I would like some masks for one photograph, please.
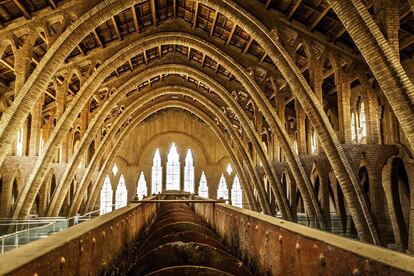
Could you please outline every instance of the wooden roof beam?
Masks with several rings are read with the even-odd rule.
[[[114,16],[110,19],[112,19],[112,22],[114,26],[116,33],[120,41],[121,40],[123,39],[119,29],[118,26],[116,19],[116,17]]]
[[[210,37],[213,35],[215,28],[218,18],[219,13],[220,12],[216,11],[213,21],[211,30],[210,31]]]
[[[332,8],[328,5],[319,15],[315,21],[314,21],[309,30],[312,31],[313,31],[315,27],[316,27],[329,11]]]
[[[156,4],[155,0],[150,0],[150,5],[152,20],[154,25],[156,26],[158,24],[157,19],[156,8]]]
[[[148,59],[147,54],[145,49],[143,52],[144,61],[147,66],[148,63]]]
[[[162,57],[162,47],[160,44],[158,47],[158,53],[160,60]]]
[[[177,11],[177,2],[176,1],[178,0],[173,0],[173,15],[174,21],[176,19]]]
[[[195,9],[194,13],[193,28],[195,28],[197,23],[197,19],[199,7],[199,5],[198,1],[194,1],[195,8],[193,9]]]
[[[99,45],[103,48],[105,48],[104,44],[103,43],[96,30],[95,28],[93,31],[93,34]]]
[[[243,54],[246,54],[251,45],[252,41],[253,41],[253,37],[251,36],[243,51]]]
[[[132,61],[130,58],[128,61],[128,62],[132,73],[133,70],[133,66]]]
[[[31,16],[29,12],[26,8],[20,1],[21,0],[13,0],[13,2],[23,14],[26,19],[31,19]]]
[[[6,67],[10,70],[13,71],[15,70],[11,64],[10,64],[5,60],[1,58],[0,59],[0,63]]]
[[[265,7],[266,5],[266,9],[268,9],[272,1],[273,0],[267,0]]]
[[[295,1],[294,5],[289,13],[288,18],[289,21],[293,16],[299,7],[302,2],[302,0],[296,0],[296,3]]]
[[[236,29],[237,25],[237,24],[234,23],[233,27],[225,44],[225,45],[229,45],[230,42]]]
[[[136,32],[138,32],[139,34],[140,31],[138,19],[136,11],[135,6],[132,6],[131,8],[133,19],[134,24]]]
[[[47,1],[49,4],[53,9],[57,9],[57,5],[54,0],[47,0]]]

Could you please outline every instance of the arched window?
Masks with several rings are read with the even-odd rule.
[[[204,197],[207,198],[209,197],[208,190],[208,185],[206,177],[204,171],[203,171],[201,175],[200,181],[199,184],[199,188],[198,193],[200,197]]]
[[[118,172],[118,168],[116,164],[115,163],[112,169],[112,172],[114,176],[116,176]]]
[[[141,171],[138,181],[137,186],[137,195],[139,199],[140,200],[141,200],[146,196],[147,196],[148,191],[147,190],[147,186],[145,178],[143,171]]]
[[[356,141],[357,137],[356,134],[357,136],[356,127],[356,121],[355,114],[354,111],[351,115],[351,138],[352,142]]]
[[[127,190],[124,177],[121,174],[119,181],[116,191],[115,204],[115,209],[118,209],[126,206],[127,204]]]
[[[234,179],[234,180],[231,192],[231,197],[232,205],[238,207],[242,208],[242,191],[239,179],[237,175],[236,175]]]
[[[226,169],[226,170],[228,174],[228,175],[232,175],[231,174],[233,170],[231,164],[229,163]]]
[[[194,165],[192,153],[191,149],[188,149],[185,159],[184,178],[184,191],[193,193],[195,192],[194,181]]]
[[[294,145],[293,145],[295,153],[298,154],[298,145],[296,139],[294,142]]]
[[[44,146],[43,132],[41,129],[40,133],[39,148],[39,154],[42,153]]]
[[[152,172],[151,187],[151,191],[153,194],[160,193],[162,190],[162,172],[161,157],[159,149],[157,148],[154,155],[153,160]]]
[[[366,118],[365,111],[364,102],[361,102],[359,108],[359,131],[358,135],[359,141],[360,143],[364,143],[366,139],[367,132],[366,125]]]
[[[100,199],[100,213],[101,215],[112,211],[113,197],[113,192],[109,177],[107,176],[106,176],[101,190]]]
[[[16,143],[16,155],[18,156],[22,156],[23,154],[23,131],[24,130],[20,129],[18,131]]]
[[[221,198],[227,200],[228,198],[228,191],[226,181],[223,174],[221,176],[217,192],[217,198]]]
[[[167,161],[167,170],[166,189],[169,190],[180,190],[180,169],[179,154],[177,149],[175,145],[175,143],[173,143],[168,154]]]
[[[313,130],[311,138],[311,148],[312,154],[316,154],[317,152],[317,134],[316,130]]]

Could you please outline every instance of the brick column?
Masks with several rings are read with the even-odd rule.
[[[35,106],[31,114],[32,114],[31,125],[30,134],[29,155],[32,156],[37,156],[39,153],[40,137],[40,133],[42,125],[42,107],[43,97],[41,97],[41,98]]]
[[[351,109],[350,100],[350,96],[351,92],[350,85],[350,78],[349,74],[345,72],[338,66],[335,70],[335,82],[337,89],[338,112],[339,122],[339,138],[341,142],[346,143],[351,143],[351,118],[350,107]]]
[[[295,100],[296,118],[297,128],[296,133],[296,137],[298,149],[298,154],[301,155],[306,155],[307,153],[306,138],[306,120],[305,122],[306,117],[305,113],[303,109],[297,100]]]

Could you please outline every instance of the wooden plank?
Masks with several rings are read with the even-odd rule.
[[[319,15],[315,21],[313,23],[310,28],[310,31],[314,31],[313,30],[320,22],[329,11],[332,8],[329,6],[327,6]]]
[[[233,27],[230,33],[225,45],[229,45],[230,42],[235,31],[236,30],[237,24],[234,23]]]
[[[118,27],[117,20],[116,22],[116,17],[114,16],[110,19],[112,19],[112,22],[114,26],[116,33],[120,41],[121,39],[122,41],[122,36]]]
[[[217,23],[219,13],[220,12],[216,11],[213,21],[211,30],[210,31],[210,38],[213,34],[215,29],[216,22]]]

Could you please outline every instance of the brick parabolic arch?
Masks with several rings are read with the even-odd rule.
[[[279,69],[286,80],[290,85],[294,94],[302,106],[320,137],[321,143],[331,163],[348,203],[352,206],[350,210],[362,240],[378,243],[378,237],[355,174],[330,124],[328,119],[321,106],[311,89],[286,51],[282,46],[258,20],[230,0],[199,0],[200,3],[216,10],[233,20],[238,25],[249,33],[264,49]],[[94,27],[99,25],[112,16],[133,5],[142,1],[133,1],[107,0],[100,3],[83,15],[60,36],[29,78],[19,93],[10,109],[5,114],[0,123],[0,140],[4,141],[3,146],[0,150],[0,164],[4,159],[12,145],[15,135],[35,103],[45,89],[58,67],[70,53],[74,46],[91,31]]]
[[[177,43],[183,45],[190,45],[194,48],[207,53],[219,60],[224,61],[229,60],[234,64],[232,67],[230,62],[224,64],[229,66],[230,72],[241,80],[244,87],[253,95],[258,93],[265,97],[259,87],[252,87],[255,83],[247,73],[230,57],[222,53],[215,47],[207,43],[198,42],[197,38],[188,34],[180,33],[162,33],[155,35],[151,35],[136,42],[115,55],[99,67],[78,93],[67,110],[63,115],[56,128],[49,139],[42,156],[45,162],[38,161],[34,177],[33,184],[27,185],[27,187],[35,187],[32,189],[38,189],[43,177],[40,173],[44,171],[45,164],[50,164],[53,155],[46,152],[53,152],[63,137],[65,130],[68,130],[84,105],[106,76],[130,57],[143,50],[142,47],[149,48],[157,46],[161,43],[166,44]],[[288,162],[295,174],[297,182],[307,188],[302,188],[301,192],[307,204],[307,209],[311,215],[315,213],[320,214],[320,208],[314,196],[311,184],[298,158],[294,153],[290,142],[281,122],[273,115],[269,112],[266,117],[272,116],[269,119],[277,122],[273,126],[274,132],[279,136],[285,151],[291,153],[288,157]],[[273,177],[274,182],[281,184],[277,178]],[[289,158],[289,156],[296,156],[296,158]],[[261,161],[266,164],[265,160]],[[148,75],[144,79],[148,79]],[[66,122],[70,119],[70,123]],[[319,214],[317,218],[321,218]]]
[[[145,114],[143,116],[139,115],[126,127],[120,131],[115,143],[113,143],[113,147],[109,147],[108,143],[102,144],[103,146],[99,148],[95,155],[96,156],[102,156],[105,151],[107,158],[104,163],[97,179],[93,184],[92,193],[88,200],[86,208],[87,209],[91,208],[99,195],[103,179],[110,168],[117,151],[132,129],[141,121],[146,117],[157,111],[168,107],[165,103],[165,101],[176,104],[171,106],[177,106],[178,100],[173,100],[167,99],[160,102],[156,101],[150,105],[143,107],[141,101],[134,101],[128,108],[129,113]],[[206,113],[194,106],[190,111],[196,115],[212,128],[223,144],[229,152],[232,159],[235,165],[237,173],[243,176],[242,163],[235,157],[237,154],[226,142],[224,133]],[[78,210],[87,188],[87,186],[90,181],[87,179],[88,175],[85,175],[80,184],[79,194],[77,193],[69,211],[69,215],[75,214]],[[119,118],[116,124],[107,135],[113,137],[126,120]],[[254,202],[252,194],[252,188],[246,181],[243,186],[249,199],[249,203]],[[161,89],[157,91],[158,97],[162,97],[165,89]],[[91,161],[90,166],[93,167],[98,165],[98,160]],[[155,99],[153,97],[149,97],[151,102]],[[237,141],[238,147],[240,151],[240,145]],[[187,103],[188,106],[192,106],[191,103]],[[88,174],[90,175],[92,171]]]

